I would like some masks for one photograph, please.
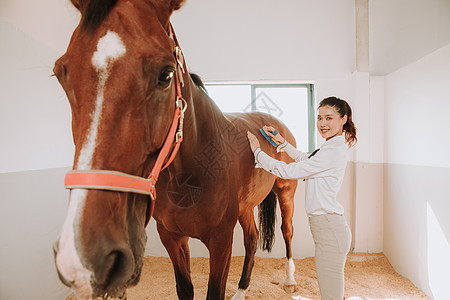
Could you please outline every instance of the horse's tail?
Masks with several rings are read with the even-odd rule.
[[[258,205],[259,211],[258,210],[259,220],[259,239],[258,244],[261,249],[270,252],[274,243],[275,236],[276,210],[277,197],[275,193],[271,190],[264,200]]]

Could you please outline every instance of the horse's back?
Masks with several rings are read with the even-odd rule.
[[[257,134],[260,128],[261,128],[265,125],[271,126],[277,129],[280,133],[289,143],[295,147],[296,143],[295,139],[293,135],[286,125],[279,119],[269,114],[261,112],[250,112],[246,113],[236,112],[231,113],[224,113],[225,117],[231,122],[235,124],[239,131],[243,130],[247,130],[253,133],[253,134]]]

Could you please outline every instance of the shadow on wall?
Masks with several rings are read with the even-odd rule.
[[[442,201],[445,199],[429,199],[427,203],[427,248],[428,270],[429,283],[433,299],[450,299],[450,291],[448,287],[449,281],[448,273],[450,269],[450,235],[449,214],[450,210],[448,201]]]
[[[450,270],[450,205],[447,188],[449,185],[450,169],[446,168],[389,164],[385,169],[385,194],[384,217],[384,252],[397,272],[406,277],[433,299],[450,299],[450,290],[448,286],[448,270]]]

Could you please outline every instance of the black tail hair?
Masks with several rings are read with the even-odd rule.
[[[258,205],[259,211],[259,239],[258,243],[260,248],[269,252],[271,252],[274,242],[275,238],[274,233],[275,233],[276,213],[276,208],[277,198],[275,193],[271,190],[264,200]]]

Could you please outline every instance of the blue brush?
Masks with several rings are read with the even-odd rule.
[[[279,146],[273,141],[271,137],[268,136],[262,128],[259,130],[264,137],[275,147]],[[274,135],[277,135],[278,133],[278,132],[276,129],[275,131],[271,133]]]

